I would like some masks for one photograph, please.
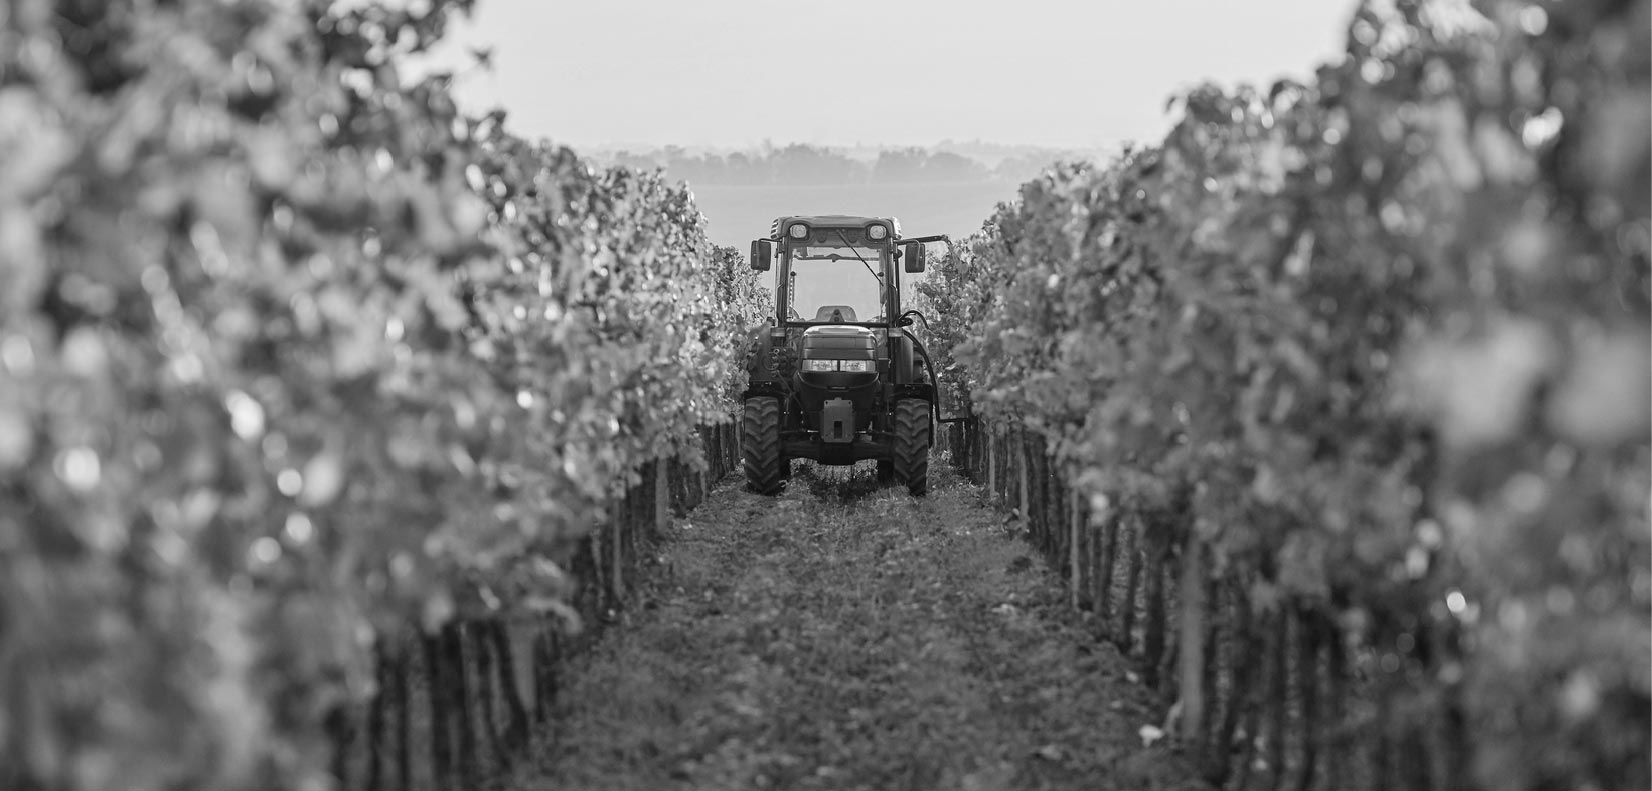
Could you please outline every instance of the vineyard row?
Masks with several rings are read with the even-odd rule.
[[[953,460],[1019,514],[1100,631],[1138,659],[1172,713],[1168,728],[1209,780],[1230,789],[1648,788],[1652,667],[1652,530],[1648,526],[1652,329],[1649,306],[1648,2],[1571,6],[1488,0],[1474,4],[1365,3],[1351,22],[1346,55],[1303,83],[1281,82],[1267,90],[1198,88],[1175,103],[1181,118],[1161,143],[1129,151],[1107,166],[1062,166],[1029,183],[922,286],[949,395],[973,415],[948,438]]]
[[[556,658],[546,637],[567,624],[601,625],[618,606],[641,545],[666,507],[688,508],[731,463],[731,403],[745,377],[733,338],[760,315],[757,281],[736,252],[709,245],[689,193],[654,174],[592,170],[567,150],[510,136],[500,116],[466,118],[454,108],[444,74],[411,80],[403,67],[432,46],[461,2],[394,4],[303,2],[68,3],[25,0],[0,9],[0,510],[0,787],[12,789],[316,788],[335,771],[352,787],[470,787],[478,744],[523,744],[522,723]],[[432,713],[408,724],[413,695]]]

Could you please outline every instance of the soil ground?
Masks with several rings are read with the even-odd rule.
[[[555,720],[532,761],[506,780],[510,791],[564,789],[1202,789],[1165,742],[1144,746],[1140,728],[1159,724],[1159,708],[1111,645],[1093,640],[1080,615],[1063,604],[1061,587],[1002,518],[983,505],[978,490],[937,468],[927,499],[876,484],[870,469],[821,468],[801,462],[785,493],[776,499],[745,492],[736,476],[687,518],[677,520],[659,549],[659,563],[619,623],[568,666]]]

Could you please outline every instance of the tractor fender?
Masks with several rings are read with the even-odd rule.
[[[746,397],[783,392],[785,378],[791,374],[789,370],[779,370],[787,367],[779,357],[783,357],[784,346],[778,356],[771,335],[772,326],[761,324],[743,332],[745,357],[744,363],[748,378]]]
[[[765,326],[745,330],[744,334],[745,367],[754,380],[767,367],[768,349],[769,345]]]
[[[926,348],[911,330],[902,327],[900,342],[902,349],[901,359],[903,363],[899,369],[906,374],[899,380],[903,383],[926,383],[933,384],[934,368]]]
[[[927,350],[919,339],[910,330],[903,328],[903,332],[910,341],[915,349],[914,370],[916,370],[916,365],[920,363],[932,381],[934,375],[934,367]]]
[[[899,334],[891,336],[891,371],[893,382],[900,384],[906,384],[921,381],[919,364],[926,358],[922,356],[921,345],[908,329],[902,328]]]
[[[890,345],[899,347],[900,359],[890,361],[898,375],[895,381],[895,398],[922,398],[929,401],[933,412],[939,390],[935,367],[926,349],[918,338],[908,329],[902,328],[901,336]]]

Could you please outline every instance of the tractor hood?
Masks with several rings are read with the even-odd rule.
[[[864,327],[841,325],[812,326],[803,332],[801,346],[801,357],[805,359],[833,359],[876,360],[877,336],[872,330]]]
[[[853,399],[860,410],[869,407],[874,388],[880,380],[876,333],[864,327],[837,325],[810,327],[802,334],[797,377],[800,396],[807,410],[813,412],[822,408],[821,399],[830,394]]]

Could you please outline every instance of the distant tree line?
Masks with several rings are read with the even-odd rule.
[[[791,143],[783,147],[726,153],[694,152],[676,145],[644,153],[621,151],[612,155],[613,164],[641,170],[663,168],[669,177],[697,185],[844,185],[890,183],[950,183],[1000,180],[1019,183],[1033,177],[1058,159],[1071,157],[1065,152],[1044,149],[1007,156],[990,165],[959,153],[915,147],[893,148],[879,151],[874,158],[856,157],[838,149]]]

